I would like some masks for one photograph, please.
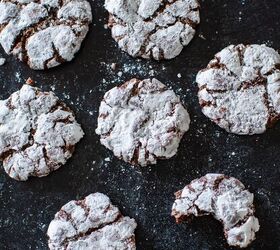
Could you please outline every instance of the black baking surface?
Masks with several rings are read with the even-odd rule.
[[[174,219],[170,217],[171,209],[174,198],[174,192],[182,188],[192,180],[210,172],[223,173],[240,179],[255,196],[256,214],[260,221],[261,228],[257,235],[257,239],[249,249],[280,249],[280,124],[262,135],[254,136],[240,136],[229,134],[210,122],[201,112],[196,95],[198,90],[195,82],[195,76],[199,69],[205,67],[214,54],[229,44],[246,43],[264,43],[279,50],[280,45],[280,0],[258,0],[212,0],[202,1],[201,22],[196,36],[189,46],[176,59],[159,63],[154,61],[136,60],[119,50],[110,35],[110,30],[103,28],[107,18],[107,14],[102,5],[103,1],[97,0],[92,2],[94,22],[80,52],[73,61],[51,70],[42,72],[29,69],[26,65],[7,55],[0,48],[0,54],[7,59],[6,65],[0,67],[0,99],[6,98],[13,92],[19,89],[29,76],[35,81],[35,86],[41,87],[45,90],[52,90],[75,111],[77,119],[82,125],[86,135],[76,148],[74,156],[59,170],[44,178],[32,178],[26,182],[18,182],[9,178],[1,165],[0,170],[0,249],[47,249],[47,240],[46,233],[49,223],[61,206],[70,200],[82,198],[93,192],[102,192],[108,195],[124,214],[135,218],[138,223],[136,237],[138,249],[228,249],[220,224],[210,217],[197,218],[187,224],[176,225]],[[146,78],[153,76],[174,89],[188,108],[192,121],[190,131],[184,136],[177,155],[171,159],[159,162],[156,166],[145,168],[134,168],[116,158],[100,144],[99,138],[95,133],[99,104],[105,92],[111,88],[133,77]],[[110,70],[111,63],[117,63],[117,71]]]

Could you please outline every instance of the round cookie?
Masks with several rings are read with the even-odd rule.
[[[121,49],[134,57],[141,57],[147,59],[152,58],[156,60],[168,59],[172,59],[180,54],[184,46],[188,45],[195,35],[195,29],[200,21],[200,16],[199,12],[200,6],[197,0],[105,0],[105,7],[110,14],[109,19],[109,27],[111,28],[112,36],[118,44]]]
[[[136,248],[134,232],[137,226],[135,220],[128,217],[124,217],[116,206],[112,205],[111,201],[106,195],[99,193],[95,193],[88,196],[83,200],[77,201],[71,201],[62,207],[60,211],[56,214],[54,219],[50,224],[47,233],[49,238],[48,245],[51,250],[60,249],[70,250],[71,249],[81,249],[85,250],[96,249],[102,250],[113,249],[120,249],[135,250]]]
[[[194,216],[212,215],[223,224],[225,236],[229,245],[243,248],[248,246],[251,242],[255,240],[255,233],[259,231],[259,221],[254,215],[255,209],[253,203],[254,195],[248,191],[240,181],[234,178],[225,176],[221,174],[208,174],[198,179],[194,180],[182,190],[175,193],[176,199],[172,208],[172,214],[175,218],[177,223],[184,221]]]
[[[12,54],[22,61],[26,62],[32,69],[41,70],[54,67],[64,62],[72,60],[80,48],[81,44],[87,33],[92,20],[91,5],[85,0],[68,0],[64,1],[54,0],[44,0],[40,1],[28,0],[17,0],[13,1],[9,0],[0,0],[0,43],[7,54]]]
[[[4,169],[10,177],[20,181],[25,181],[31,176],[42,177],[57,169],[67,161],[72,155],[76,143],[78,143],[84,134],[80,126],[76,121],[72,111],[51,92],[41,92],[40,90],[29,85],[23,85],[22,89],[12,94],[7,100],[0,101],[0,158],[3,162]]]
[[[176,154],[181,139],[184,134],[189,128],[190,119],[187,111],[182,105],[178,96],[159,81],[155,79],[147,79],[142,81],[137,79],[133,79],[120,86],[112,89],[106,93],[99,109],[98,126],[95,132],[102,137],[100,140],[103,145],[114,152],[115,156],[131,164],[145,166],[149,164],[156,164],[157,159],[166,159],[170,158]]]
[[[231,45],[219,52],[215,57],[208,65],[206,69],[201,70],[198,74],[196,79],[199,89],[198,97],[203,113],[222,128],[231,133],[246,135],[259,134],[265,132],[267,128],[272,126],[280,117],[280,56],[275,50],[264,45],[240,45],[235,46]]]
[[[156,164],[157,159],[168,159],[175,155],[179,146],[180,141],[184,134],[189,128],[190,120],[188,112],[182,105],[178,96],[159,81],[155,79],[147,79],[142,81],[137,79],[133,79],[120,86],[112,89],[106,93],[99,109],[98,126],[95,132],[101,136],[101,144],[113,151],[116,156],[131,164],[145,166],[149,164]]]

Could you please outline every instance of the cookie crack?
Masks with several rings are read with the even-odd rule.
[[[210,215],[223,224],[223,228],[224,234],[227,240],[230,245],[236,245],[231,243],[232,241],[232,237],[236,238],[238,242],[236,246],[242,246],[243,242],[242,239],[238,239],[239,235],[227,235],[232,229],[240,227],[246,223],[250,218],[254,216],[255,209],[253,203],[245,206],[247,213],[242,217],[236,217],[236,210],[232,211],[228,214],[219,214],[220,210],[216,207],[217,201],[221,195],[232,191],[231,195],[241,195],[235,198],[238,199],[247,199],[247,197],[244,197],[241,194],[246,191],[244,185],[236,179],[232,178],[222,175],[218,176],[214,176],[214,182],[206,176],[200,178],[195,180],[188,185],[182,190],[178,191],[175,195],[176,199],[173,205],[172,214],[175,218],[177,223],[191,219],[195,217]],[[205,192],[207,192],[208,187],[211,191],[211,203],[207,210],[208,211],[201,210],[199,206],[196,203],[202,193]],[[199,188],[202,190],[194,199],[193,194],[189,194],[185,197],[181,197],[182,193],[184,189],[195,192],[198,192],[198,191],[191,188],[191,186],[194,182],[197,187],[201,182],[202,187]],[[251,229],[252,235],[248,234],[248,237],[250,237],[246,246],[255,239],[255,233],[260,229],[257,218],[255,224],[251,225]],[[182,200],[186,199],[189,203],[190,206],[186,207],[186,211],[176,208],[178,199]],[[224,183],[225,179],[231,182],[229,183]],[[221,186],[223,182],[225,186]],[[182,205],[180,203],[180,208]]]
[[[115,220],[111,222],[104,224],[101,225],[96,228],[91,228],[87,230],[87,231],[83,233],[79,233],[79,234],[75,236],[66,238],[66,239],[61,242],[61,245],[64,245],[66,250],[70,242],[79,240],[80,239],[90,235],[95,232],[99,230],[103,230],[101,229],[104,228],[104,227],[112,225],[120,221],[123,217],[120,213]],[[77,233],[78,233],[78,232],[77,228],[74,227],[73,222],[74,221],[70,221],[73,226],[75,229]],[[108,205],[108,208],[112,206],[110,205]],[[73,220],[71,217],[70,215],[70,219]]]
[[[40,30],[38,29],[43,27],[40,27],[44,25],[51,19],[47,14],[47,16],[40,18],[39,22],[33,24],[27,27],[20,31],[20,32],[16,37],[11,47],[10,52],[11,52],[18,47],[21,48],[23,48],[21,52],[22,54],[22,61],[26,62],[28,59],[26,48],[26,45],[25,47],[27,40],[36,32]],[[22,43],[22,47],[21,45]]]
[[[267,125],[266,123],[266,128],[271,128],[277,123],[280,118],[280,114],[277,113],[273,107],[272,102],[272,101],[268,93],[268,88],[266,83],[265,87],[266,91],[263,96],[264,100],[264,103],[267,109],[269,115]]]
[[[170,1],[170,2],[167,0],[163,0],[160,4],[159,6],[150,17],[146,18],[140,17],[143,18],[143,21],[151,22],[152,21],[158,17],[159,15],[160,14],[164,12],[168,6],[169,6],[176,2],[177,0]]]
[[[203,180],[203,186],[201,191],[199,191],[195,198],[191,200],[189,197],[181,197],[183,190],[181,190],[175,193],[176,200],[187,200],[191,202],[192,204],[193,205],[189,207],[191,208],[188,208],[187,212],[191,211],[194,207],[197,209],[198,215],[200,210],[195,203],[203,192],[206,186],[207,182],[207,180]],[[175,217],[176,223],[179,223],[185,220],[185,219],[189,216],[184,214],[178,213],[179,212],[175,209],[172,209],[172,215]],[[197,192],[196,190],[191,187],[192,183],[188,185],[184,188],[187,188],[193,192]],[[183,215],[183,219],[182,217]],[[176,204],[176,201],[175,202]]]
[[[62,58],[59,52],[56,48],[53,42],[52,43],[53,56],[45,61],[44,64],[44,69],[48,69],[48,63],[52,61],[54,58],[58,63],[62,63],[66,61],[64,58]]]
[[[174,26],[178,22],[184,25],[187,25],[195,29],[199,23],[193,21],[189,18],[185,18],[177,16],[170,12],[166,13],[172,17],[173,17],[173,21],[164,25],[159,24],[154,20],[170,6],[176,2],[177,0],[170,1],[164,0],[151,16],[144,18],[140,15],[139,15],[137,10],[137,14],[145,24],[151,24],[155,25],[152,31],[147,34],[139,49],[135,54],[135,58],[145,54],[150,57],[154,58],[153,53],[153,49],[157,47],[158,53],[158,57],[157,55],[158,60],[164,59],[164,50],[155,44],[151,45],[147,51],[147,48],[151,41],[151,37],[160,30],[168,29],[170,27]],[[108,25],[111,29],[116,23],[124,27],[128,27],[127,23],[125,23],[123,19],[119,17],[115,14],[110,13],[109,18]],[[123,35],[115,36],[116,41],[119,42],[130,34],[125,34]],[[184,46],[181,35],[183,31],[180,31],[179,39],[181,46]],[[199,6],[196,8],[190,8],[189,11],[192,12],[197,11],[201,8]],[[133,23],[129,28],[132,28],[134,33]]]
[[[4,23],[0,25],[0,35],[7,26],[9,27],[5,33],[5,37],[12,33],[11,39],[3,38],[2,45],[4,47],[8,54],[12,54],[22,61],[28,64],[32,69],[47,69],[43,66],[49,62],[44,62],[44,58],[39,58],[40,63],[35,60],[34,66],[32,60],[34,55],[29,55],[27,48],[28,42],[33,36],[49,28],[56,27],[62,25],[72,28],[72,32],[76,35],[76,41],[79,45],[83,40],[87,31],[88,26],[91,22],[91,15],[88,11],[89,6],[86,4],[82,5],[80,1],[74,3],[73,8],[76,8],[76,12],[72,15],[71,5],[67,6],[71,1],[58,0],[58,4],[55,3],[56,6],[48,6],[53,4],[51,3],[44,3],[43,1],[37,0],[30,2],[21,2],[23,3],[3,0],[5,2],[12,3],[17,7],[18,13],[14,15],[10,15],[8,20]],[[56,50],[54,50],[54,56],[57,60],[57,64],[53,65],[49,67],[55,67],[67,61],[62,58]],[[69,58],[76,51],[71,48],[67,53],[69,54]],[[58,17],[59,11],[61,10],[66,6],[67,9]],[[86,15],[79,16],[79,12],[84,12]],[[35,48],[38,44],[34,44]],[[80,2],[82,6],[80,9]],[[36,39],[42,39],[37,37],[36,37]],[[67,12],[65,16],[64,12]]]

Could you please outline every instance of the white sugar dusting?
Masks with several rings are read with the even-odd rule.
[[[31,176],[42,177],[57,169],[67,161],[72,155],[72,150],[75,144],[78,143],[84,134],[80,126],[76,121],[72,113],[63,109],[66,107],[59,103],[59,99],[51,92],[47,93],[39,90],[28,85],[24,85],[20,90],[12,94],[10,98],[0,102],[0,157],[4,157],[3,165],[6,172],[13,178],[21,181],[25,181]]]
[[[156,164],[157,158],[166,159],[170,158],[176,154],[181,139],[184,134],[189,128],[190,119],[188,113],[181,103],[179,98],[173,91],[168,89],[165,85],[155,79],[138,80],[132,79],[123,85],[112,89],[105,94],[99,110],[98,126],[95,132],[101,136],[100,142],[106,147],[112,150],[116,156],[129,163],[144,166],[151,164]]]
[[[0,43],[7,54],[13,54],[19,59],[27,62],[32,69],[40,70],[57,66],[66,61],[71,61],[80,48],[81,44],[90,28],[88,27],[92,20],[91,6],[86,0],[72,0],[60,3],[56,0],[53,1],[34,2],[32,1],[10,2],[0,2],[0,23],[3,27],[0,32]],[[15,43],[18,38],[27,40],[25,42]],[[34,29],[29,29],[30,27],[34,27]],[[25,32],[28,28],[29,32]]]
[[[146,59],[151,58],[158,60],[165,59],[171,59],[179,55],[184,47],[191,41],[195,34],[195,27],[200,23],[199,4],[197,0],[181,0],[169,1],[168,3],[158,0],[140,0],[128,2],[112,0],[105,0],[105,7],[111,15],[109,21],[109,26],[112,30],[112,37],[117,41],[120,48],[129,54],[134,57],[141,57]]]
[[[242,44],[236,46],[230,45],[217,54],[205,70],[201,70],[198,74],[196,80],[200,89],[198,94],[203,113],[222,128],[229,132],[243,135],[260,134],[265,132],[271,121],[275,121],[280,113],[280,71],[277,67],[280,63],[280,55],[273,49],[264,45],[251,45],[245,46]]]
[[[246,190],[243,184],[235,178],[229,177],[219,174],[208,174],[193,181],[182,190],[178,191],[176,194],[176,199],[172,208],[172,214],[176,219],[178,223],[192,216],[201,216],[210,214],[223,223],[225,236],[229,245],[244,248],[248,246],[251,242],[255,240],[255,235],[259,230],[260,227],[258,219],[254,215],[253,194]]]
[[[135,231],[137,225],[134,219],[122,216],[118,208],[112,204],[109,198],[105,195],[101,193],[95,193],[87,196],[84,200],[76,201],[71,201],[62,207],[50,224],[47,232],[49,239],[48,245],[51,250],[60,249],[126,249],[135,250],[136,248],[134,231]]]

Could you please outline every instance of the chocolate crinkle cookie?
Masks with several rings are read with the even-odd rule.
[[[105,0],[105,7],[110,14],[109,19],[109,26],[112,32],[112,36],[116,41],[121,49],[134,57],[141,57],[147,59],[152,58],[157,60],[168,59],[172,59],[180,54],[184,46],[188,45],[195,35],[195,30],[200,21],[200,16],[199,11],[200,7],[197,0]]]
[[[66,0],[62,1],[56,0],[43,0],[39,1],[31,0],[0,0],[0,42],[6,53],[14,55],[22,61],[26,62],[32,69],[41,70],[54,67],[66,61],[71,61],[74,57],[75,53],[80,49],[81,44],[87,33],[92,20],[91,5],[85,0]]]
[[[190,119],[187,111],[182,105],[178,96],[159,81],[155,79],[149,79],[143,80],[133,79],[120,86],[112,89],[106,93],[100,107],[99,111],[98,126],[95,132],[101,136],[101,142],[104,146],[113,151],[116,156],[131,164],[145,166],[149,164],[156,164],[157,159],[166,159],[170,158],[176,154],[181,139],[184,134],[189,128]]]
[[[176,198],[172,208],[172,214],[178,223],[194,216],[212,215],[223,224],[225,236],[229,245],[244,248],[248,246],[255,238],[255,234],[259,229],[259,221],[254,215],[255,210],[253,203],[254,195],[248,191],[240,181],[234,178],[225,176],[221,174],[208,174],[198,179],[194,180],[182,190],[179,191],[175,194]]]
[[[114,249],[121,250],[135,250],[136,248],[134,231],[135,231],[137,225],[134,219],[128,217],[124,217],[116,206],[112,205],[111,201],[106,195],[99,193],[89,194],[84,200],[75,201],[71,201],[62,207],[60,211],[56,214],[54,219],[50,224],[47,233],[49,240],[48,245],[51,250],[65,249],[70,250],[74,250],[78,249],[89,250],[95,249],[102,250]]]
[[[80,126],[76,121],[72,111],[64,104],[51,92],[42,92],[38,89],[25,84],[20,90],[14,93],[6,100],[0,102],[0,158],[3,162],[4,168],[8,175],[16,180],[25,181],[31,176],[42,177],[57,169],[62,165],[66,163],[67,159],[71,157],[74,150],[74,145],[80,141],[84,134]]]
[[[203,113],[222,128],[231,133],[243,135],[259,134],[265,132],[267,128],[272,126],[280,117],[280,55],[275,50],[264,45],[240,45],[235,46],[231,45],[219,52],[206,68],[199,72],[196,80],[199,87],[198,97]]]

